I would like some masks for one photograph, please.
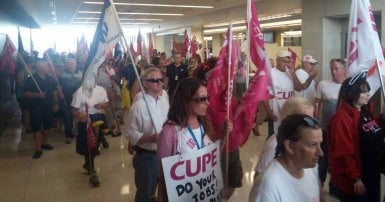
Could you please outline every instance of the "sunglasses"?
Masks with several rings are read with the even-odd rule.
[[[362,71],[364,72],[361,72],[357,74],[350,79],[348,84],[351,86],[359,79],[366,79],[367,75],[368,72],[366,71]]]
[[[158,82],[163,83],[163,78],[158,78],[156,79],[148,79],[144,80],[152,83],[160,83]]]
[[[210,96],[203,96],[201,97],[191,98],[191,101],[196,103],[200,103],[204,102],[209,101]]]
[[[306,123],[307,125],[312,127],[319,126],[320,126],[320,124],[318,120],[313,118],[307,117],[303,118],[303,119]]]

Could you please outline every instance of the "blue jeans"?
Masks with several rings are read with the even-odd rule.
[[[154,194],[157,183],[158,177],[158,164],[157,155],[149,153],[141,152],[136,152],[133,159],[133,164],[135,171],[135,183],[137,190],[135,196],[135,202],[150,202]]]

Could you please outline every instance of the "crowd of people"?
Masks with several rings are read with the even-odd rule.
[[[203,62],[199,56],[187,59],[176,51],[169,59],[164,52],[148,57],[142,57],[133,63],[126,55],[118,51],[102,63],[94,80],[81,82],[85,71],[85,53],[79,52],[75,54],[60,55],[48,49],[42,58],[23,55],[17,62],[18,66],[16,74],[16,95],[21,108],[24,132],[33,133],[35,150],[32,158],[37,159],[42,156],[44,150],[54,150],[53,146],[49,144],[50,129],[58,129],[64,124],[64,134],[63,141],[70,145],[76,136],[76,152],[84,157],[83,167],[90,175],[90,184],[94,187],[99,187],[100,183],[95,170],[94,160],[100,153],[100,144],[105,148],[110,147],[105,137],[110,134],[114,137],[125,135],[128,140],[128,152],[133,155],[136,188],[135,201],[168,201],[164,175],[161,160],[166,157],[196,151],[216,141],[230,133],[233,127],[231,121],[227,119],[223,125],[222,135],[215,134],[212,124],[215,120],[210,120],[208,115],[209,95],[206,84],[211,69],[215,67],[216,59],[210,58]],[[327,171],[331,176],[329,186],[330,193],[342,201],[380,201],[380,177],[384,151],[385,107],[379,117],[373,116],[373,104],[369,100],[370,87],[366,80],[367,73],[363,72],[348,79],[345,59],[331,59],[330,64],[331,80],[316,81],[318,61],[310,55],[305,55],[299,68],[292,67],[290,62],[291,54],[287,51],[280,51],[270,72],[274,93],[273,98],[260,104],[261,109],[265,110],[268,124],[268,136],[257,165],[254,184],[250,194],[250,201],[323,201],[321,190],[325,183]],[[243,171],[238,150],[230,154],[229,165],[222,162],[223,171],[228,170],[224,196],[229,199],[235,189],[242,186]],[[239,99],[246,90],[245,84],[247,73],[240,68],[237,73],[235,97]],[[124,124],[128,127],[125,132],[120,126]],[[257,123],[255,129],[254,134],[259,133]],[[129,115],[124,117],[126,111]]]

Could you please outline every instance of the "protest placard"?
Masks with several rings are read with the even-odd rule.
[[[223,181],[220,160],[220,148],[218,142],[209,145],[199,150],[183,154],[173,156],[162,159],[162,163],[167,191],[168,197],[170,202],[175,201],[204,201],[213,202],[220,201],[220,193],[223,188]]]

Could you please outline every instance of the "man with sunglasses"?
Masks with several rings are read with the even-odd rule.
[[[277,144],[275,158],[271,164],[258,176],[254,183],[250,193],[249,201],[263,202],[268,201],[320,201],[320,187],[318,181],[317,169],[315,169],[319,158],[324,155],[320,146],[322,139],[322,133],[321,126],[316,119],[304,114],[293,114],[283,119],[278,131],[277,138]]]
[[[126,135],[130,142],[134,147],[135,153],[133,159],[133,164],[135,171],[135,184],[137,188],[135,199],[136,202],[143,202],[152,201],[154,198],[157,182],[158,175],[157,146],[156,142],[158,134],[161,130],[164,123],[167,119],[169,105],[167,93],[163,89],[163,80],[162,75],[159,69],[154,67],[147,69],[141,79],[144,89],[144,94],[139,93],[136,97],[136,100],[131,107],[128,119],[127,131]]]

